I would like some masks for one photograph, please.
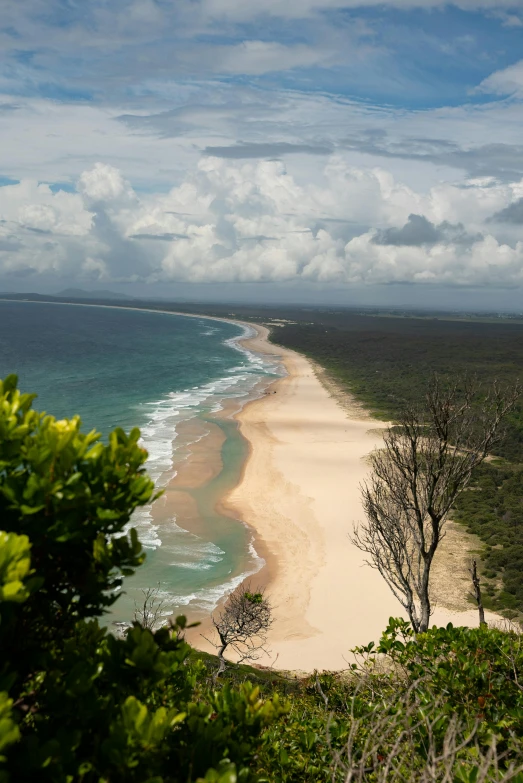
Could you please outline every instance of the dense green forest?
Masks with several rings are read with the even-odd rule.
[[[223,676],[218,677],[218,659],[191,649],[184,639],[185,617],[165,621],[165,626],[153,630],[137,622],[118,638],[99,625],[104,613],[117,599],[123,578],[139,568],[145,557],[135,531],[125,532],[132,510],[152,500],[154,485],[144,472],[145,452],[138,444],[139,432],[113,431],[104,444],[97,433],[83,434],[79,417],[61,421],[33,410],[33,395],[19,393],[14,375],[0,383],[0,783],[326,783],[462,783],[523,782],[523,689],[519,681],[523,664],[523,650],[519,634],[486,628],[435,628],[416,637],[407,622],[391,619],[379,642],[354,651],[346,672],[323,672],[300,678],[287,673],[230,664]]]
[[[482,576],[486,587],[484,598],[485,607],[499,611],[503,610],[508,617],[520,617],[523,610],[523,467],[509,464],[490,464],[486,463],[477,469],[470,486],[458,499],[454,515],[456,521],[463,523],[470,532],[480,537],[486,543],[482,554],[483,566]]]

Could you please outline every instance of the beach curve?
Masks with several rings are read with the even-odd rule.
[[[348,394],[343,403],[319,377],[315,367],[305,356],[269,342],[269,331],[265,326],[249,323],[256,331],[256,337],[241,340],[249,350],[279,357],[286,367],[287,375],[273,383],[262,397],[247,404],[236,415],[242,434],[251,446],[240,483],[222,501],[230,513],[253,529],[257,548],[266,560],[266,567],[251,581],[265,587],[274,608],[274,622],[268,638],[269,654],[258,662],[280,669],[308,671],[345,669],[351,660],[350,648],[378,640],[390,616],[402,616],[401,608],[378,572],[366,565],[364,555],[351,543],[350,532],[364,519],[359,487],[370,471],[366,458],[381,442],[381,432],[387,425],[369,416]],[[477,614],[473,609],[457,612],[439,606],[432,617],[435,624],[477,625]],[[209,649],[201,636],[190,639],[194,645]]]

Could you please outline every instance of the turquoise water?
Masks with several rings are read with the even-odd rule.
[[[249,330],[227,322],[126,309],[18,302],[0,302],[0,377],[17,372],[21,389],[39,394],[34,406],[61,418],[79,413],[86,430],[95,428],[105,436],[114,426],[140,427],[145,448],[149,451],[147,470],[159,488],[166,486],[187,454],[186,423],[198,418],[201,432],[227,399],[237,398],[239,404],[250,397],[263,380],[279,374],[279,366],[242,348],[236,341]],[[223,471],[204,488],[192,493],[202,521],[197,535],[184,529],[182,520],[173,515],[162,519],[148,507],[137,511],[132,521],[146,550],[146,563],[124,586],[125,595],[116,602],[113,620],[129,621],[142,588],[159,586],[167,612],[185,611],[190,615],[211,611],[219,598],[238,583],[245,572],[255,572],[261,563],[252,549],[251,534],[241,523],[216,513],[213,506],[224,487],[233,486],[239,477],[247,448],[232,419],[214,420],[226,435],[222,450]]]

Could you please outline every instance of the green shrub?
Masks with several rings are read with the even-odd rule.
[[[248,761],[264,727],[286,710],[278,696],[270,701],[260,699],[258,690],[250,683],[213,693],[204,680],[202,663],[189,661],[190,648],[182,639],[185,617],[154,633],[135,624],[123,639],[116,638],[98,624],[98,618],[116,599],[123,577],[132,574],[144,558],[135,530],[124,532],[134,509],[153,500],[153,483],[144,473],[145,451],[138,446],[139,431],[114,430],[105,446],[96,433],[82,434],[78,417],[63,422],[32,410],[33,395],[20,395],[13,375],[0,384],[0,520],[5,530],[0,532],[0,781],[52,783],[188,782],[201,776],[224,783],[249,777]]]

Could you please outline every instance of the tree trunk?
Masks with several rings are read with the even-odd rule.
[[[420,632],[420,624],[418,616],[415,605],[411,600],[405,607],[409,616],[409,619],[413,629],[416,634]]]
[[[429,551],[424,559],[424,572],[423,572],[421,588],[419,595],[420,605],[420,616],[418,633],[423,633],[427,631],[429,627],[431,612],[431,606],[429,594],[429,586],[430,570],[433,558],[433,554]]]
[[[479,615],[479,621],[480,627],[487,624],[485,620],[484,609],[482,603],[481,591],[479,578],[477,574],[477,565],[476,560],[473,560],[472,565],[470,572],[473,584],[474,590],[474,594],[476,602],[478,607]]]
[[[429,627],[430,618],[431,612],[431,607],[429,598],[427,594],[421,596],[420,605],[421,613],[418,632],[423,633],[427,631]]]
[[[226,661],[224,657],[224,653],[228,643],[222,643],[222,644],[218,651],[219,666],[215,673],[214,677],[215,681],[226,669]]]

